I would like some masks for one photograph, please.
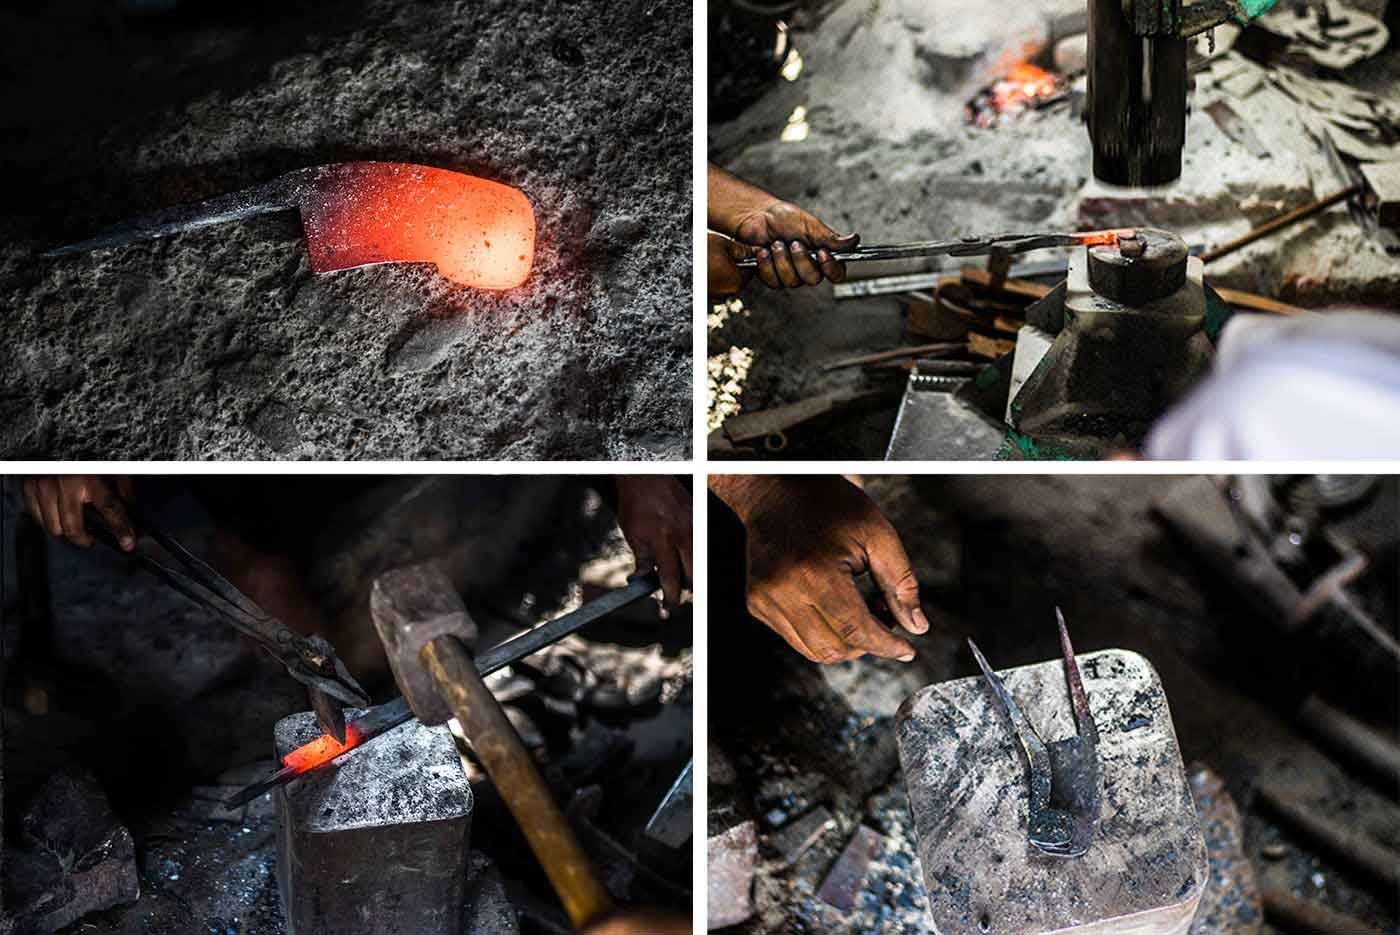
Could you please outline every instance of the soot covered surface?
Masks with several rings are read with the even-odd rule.
[[[7,310],[0,374],[0,453],[6,457],[263,459],[268,458],[681,458],[690,451],[690,21],[688,9],[649,0],[618,3],[448,3],[176,4],[172,12],[139,16],[120,4],[76,2],[1,13],[6,111],[0,302]],[[46,261],[37,254],[132,216],[253,186],[303,166],[363,159],[413,162],[465,172],[521,188],[534,205],[538,226],[534,270],[523,287],[497,292],[462,288],[422,265],[386,265],[313,274],[294,211],[123,248]]]

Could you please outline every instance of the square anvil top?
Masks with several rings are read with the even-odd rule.
[[[414,719],[352,752],[339,767],[318,770],[295,780],[286,787],[287,817],[298,833],[327,833],[361,828],[390,826],[466,818],[473,810],[472,793],[448,727],[427,727]],[[275,746],[279,758],[322,734],[314,715],[307,711],[281,719],[275,726]],[[347,708],[347,718],[352,719],[360,712]]]
[[[981,676],[928,686],[907,699],[896,716],[898,745],[915,824],[917,845],[934,931],[940,935],[1072,933],[1076,935],[1173,935],[1187,931],[1208,879],[1206,851],[1165,695],[1156,672],[1144,657],[1121,649],[1079,655],[1080,668],[1099,737],[1104,786],[1098,832],[1087,853],[1077,858],[1050,857],[1032,848],[1027,839],[1029,790],[1027,765],[1008,720]],[[1000,672],[1011,694],[1046,744],[1076,735],[1062,660],[1055,660]]]

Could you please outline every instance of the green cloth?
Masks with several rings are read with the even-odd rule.
[[[1239,5],[1245,16],[1245,20],[1253,19],[1269,11],[1275,4],[1278,0],[1238,0]]]

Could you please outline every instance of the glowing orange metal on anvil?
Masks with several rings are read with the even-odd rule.
[[[326,272],[380,263],[424,262],[433,264],[444,277],[467,287],[505,290],[522,284],[529,276],[534,256],[535,216],[528,198],[516,188],[459,172],[406,163],[350,162],[301,169],[253,188],[123,222],[87,240],[45,253],[50,257],[120,246],[292,208],[299,209],[312,270]]]

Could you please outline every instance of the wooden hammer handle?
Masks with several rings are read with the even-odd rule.
[[[479,675],[469,654],[457,639],[443,635],[424,645],[419,656],[461,727],[515,819],[577,929],[613,913],[613,902],[598,880],[589,861],[510,721]]]

